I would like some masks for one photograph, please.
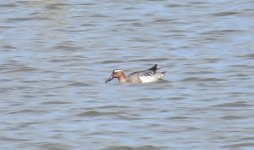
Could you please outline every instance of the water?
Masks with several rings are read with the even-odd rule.
[[[1,83],[0,90],[1,99],[0,104],[0,149],[75,149],[100,150],[162,150],[175,149],[204,150],[233,149],[250,150],[254,149],[254,89],[254,45],[253,41],[254,37],[254,2],[250,0],[242,1],[210,1],[188,0],[182,2],[174,1],[106,1],[59,0],[43,1],[10,0],[0,2],[0,79]],[[103,83],[115,68],[123,69],[128,73],[149,68],[154,64],[158,64],[168,73],[165,81],[150,84],[138,85],[119,85],[116,80],[107,84]]]

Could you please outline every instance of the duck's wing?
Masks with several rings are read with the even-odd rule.
[[[155,74],[156,72],[157,71],[149,70],[143,70],[145,71],[140,71],[134,72],[128,75],[128,77],[136,77],[147,76],[151,76]]]
[[[137,77],[148,76],[152,76],[156,74],[156,71],[160,69],[160,68],[157,67],[157,64],[154,65],[154,66],[146,70],[134,72],[128,75],[128,77]]]

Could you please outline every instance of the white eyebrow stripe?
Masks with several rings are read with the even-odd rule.
[[[123,71],[119,69],[115,69],[117,70],[114,70],[114,72],[121,72]]]

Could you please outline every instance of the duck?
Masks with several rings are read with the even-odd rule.
[[[160,68],[156,67],[159,65],[155,64],[154,66],[146,70],[140,71],[138,71],[131,73],[127,76],[125,74],[123,70],[119,69],[117,69],[113,70],[111,76],[104,82],[107,83],[116,78],[118,79],[119,83],[147,83],[154,82],[160,80],[164,80],[166,72],[157,72]]]

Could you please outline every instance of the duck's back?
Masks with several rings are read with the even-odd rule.
[[[159,80],[163,80],[165,77],[165,72],[155,72],[151,70],[147,70],[143,71],[140,71],[132,73],[128,75],[128,80],[129,78],[130,82],[137,83],[144,83],[153,82]]]
[[[153,67],[146,70],[134,72],[130,74],[127,76],[128,82],[135,83],[144,83],[153,82],[159,80],[163,80],[165,77],[165,72],[158,72],[156,71],[160,68],[157,68],[157,64],[153,66]]]

